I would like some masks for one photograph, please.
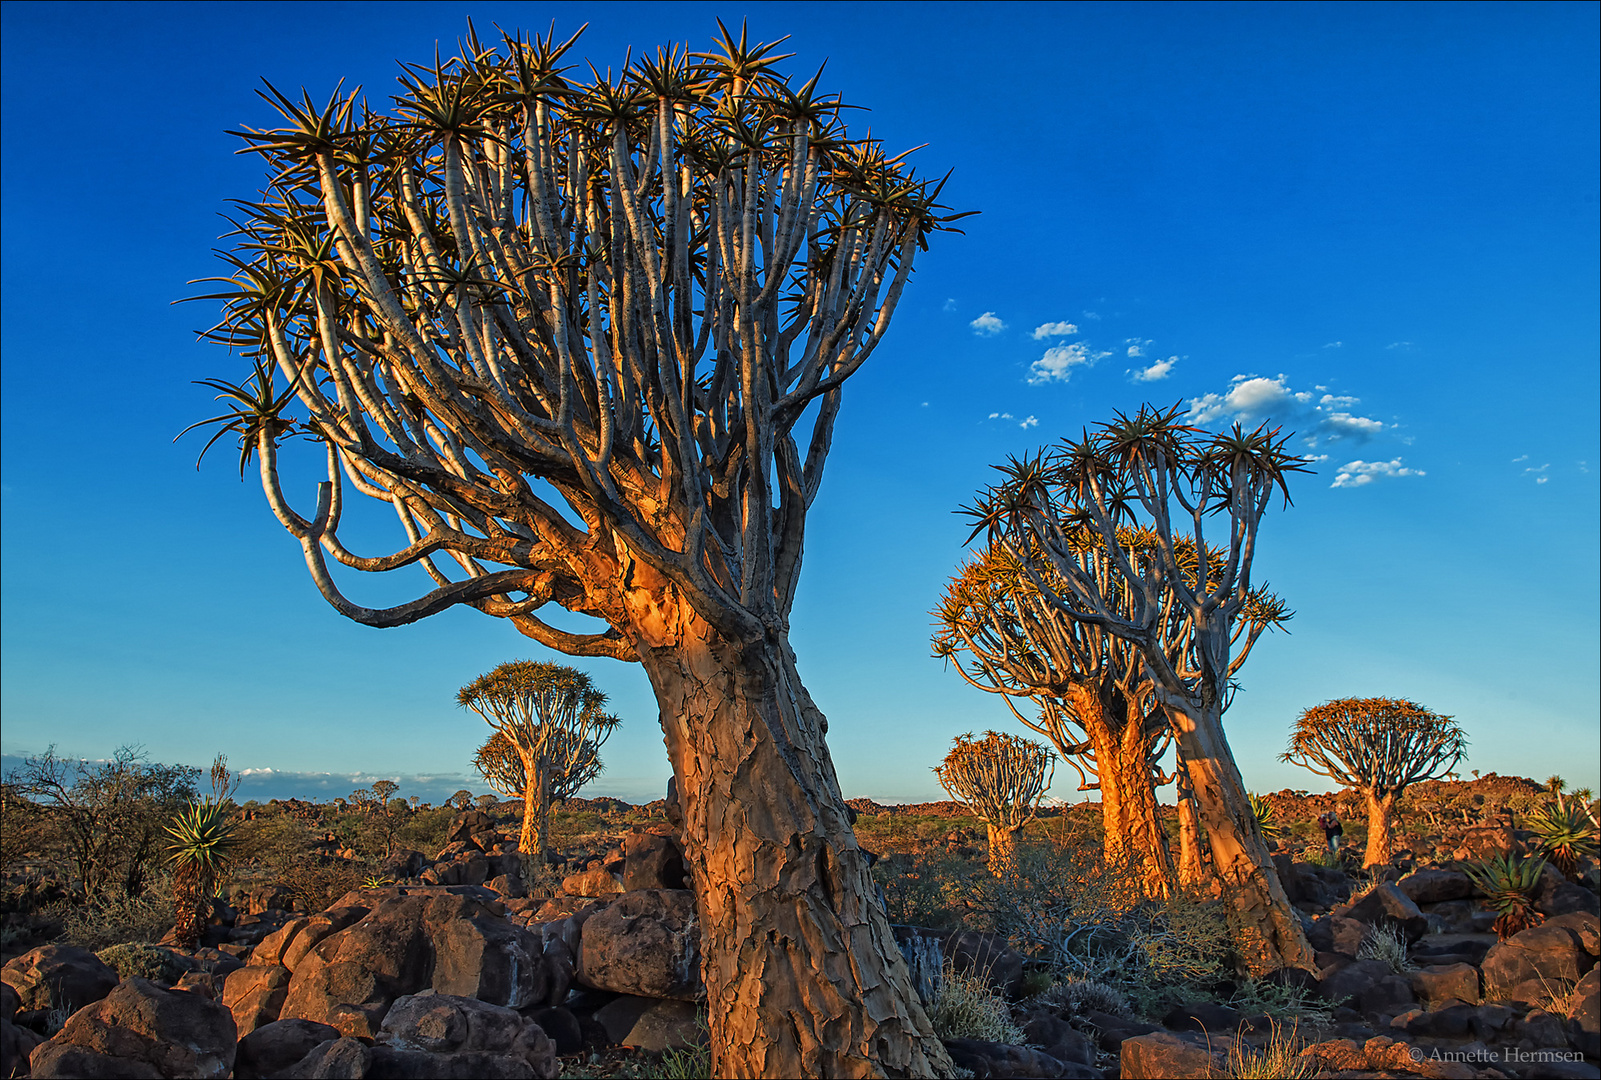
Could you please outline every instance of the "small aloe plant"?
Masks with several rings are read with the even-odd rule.
[[[238,782],[227,769],[225,756],[219,755],[212,768],[213,794],[191,803],[177,814],[166,830],[169,840],[166,846],[167,857],[173,868],[173,895],[175,911],[175,935],[180,947],[193,948],[199,943],[211,894],[238,847],[239,820],[229,799]]]
[[[1578,799],[1567,801],[1558,790],[1554,799],[1535,808],[1525,816],[1525,824],[1536,835],[1539,848],[1556,868],[1570,876],[1577,874],[1579,859],[1597,855],[1597,828]]]
[[[1533,908],[1533,896],[1546,864],[1545,859],[1504,854],[1467,864],[1464,869],[1477,888],[1486,895],[1485,906],[1499,914],[1492,927],[1500,939],[1504,940],[1523,930],[1543,922],[1543,916]]]
[[[1254,794],[1248,794],[1249,802],[1259,830],[1264,839],[1271,840],[1281,838],[1284,834],[1284,829],[1278,822],[1273,807],[1263,799]]]

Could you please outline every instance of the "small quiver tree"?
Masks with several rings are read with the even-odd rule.
[[[211,769],[212,793],[191,803],[179,813],[165,830],[169,839],[166,850],[172,869],[172,886],[175,917],[174,940],[179,948],[192,949],[197,947],[204,932],[212,896],[238,845],[237,829],[240,822],[231,798],[240,781],[228,771],[225,755],[218,755]]]
[[[1039,802],[1049,787],[1054,771],[1054,755],[1044,744],[989,730],[981,740],[974,740],[970,734],[958,736],[944,762],[934,770],[942,786],[956,799],[969,806],[987,826],[990,870],[999,877],[1015,865],[1015,834],[1037,816]]]
[[[1348,698],[1336,700],[1305,710],[1298,719],[1281,760],[1296,764],[1363,793],[1367,803],[1368,835],[1364,867],[1387,864],[1393,855],[1392,817],[1395,805],[1407,786],[1420,781],[1439,778],[1451,771],[1465,752],[1468,738],[1451,717],[1437,714],[1407,699]]]
[[[513,785],[508,763],[503,760],[490,774],[480,762],[479,769],[498,791],[523,797],[525,813],[518,850],[545,860],[548,856],[550,808],[554,794],[571,795],[566,786],[576,768],[579,772],[587,749],[598,771],[598,749],[620,721],[604,711],[607,696],[593,687],[588,676],[574,668],[547,662],[515,661],[502,664],[459,691],[457,703],[481,716],[506,743],[521,765],[523,783]]]

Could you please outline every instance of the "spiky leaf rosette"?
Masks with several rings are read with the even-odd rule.
[[[1525,825],[1537,836],[1540,849],[1559,870],[1570,876],[1577,872],[1579,859],[1597,855],[1597,828],[1576,802],[1567,802],[1559,799],[1537,806],[1525,818]]]
[[[1499,913],[1492,927],[1500,939],[1504,940],[1523,930],[1543,923],[1543,916],[1533,908],[1533,896],[1546,864],[1545,859],[1504,854],[1465,865],[1464,871],[1479,890],[1486,895],[1485,906]]]
[[[179,869],[191,868],[201,879],[212,880],[227,864],[238,844],[237,830],[238,822],[230,809],[221,803],[207,799],[187,806],[165,830],[171,840],[166,847],[169,860]]]
[[[1258,828],[1265,839],[1278,839],[1284,835],[1284,829],[1278,822],[1273,807],[1263,799],[1254,794],[1247,794]]]

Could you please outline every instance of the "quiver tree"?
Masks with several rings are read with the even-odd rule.
[[[1367,805],[1368,831],[1364,867],[1388,864],[1393,854],[1392,817],[1396,803],[1408,785],[1446,776],[1466,752],[1467,734],[1449,718],[1404,699],[1372,698],[1337,699],[1305,710],[1299,717],[1282,758],[1363,793]]]
[[[1179,754],[1192,782],[1216,873],[1222,879],[1241,961],[1254,974],[1290,966],[1314,971],[1314,957],[1259,832],[1221,723],[1238,672],[1262,631],[1290,617],[1282,603],[1250,582],[1258,528],[1276,489],[1287,497],[1286,475],[1305,469],[1303,460],[1287,452],[1276,428],[1214,435],[1180,423],[1177,406],[1163,411],[1144,405],[1134,417],[1122,415],[1079,439],[1000,467],[1007,480],[982,493],[968,514],[1022,565],[1039,591],[1067,617],[1091,623],[1138,646],[1158,700],[1172,721]]]
[[[1015,866],[1015,834],[1037,816],[1038,804],[1049,787],[1054,770],[1054,757],[1047,746],[1015,736],[988,730],[980,741],[969,735],[958,736],[943,763],[933,770],[943,787],[954,798],[968,806],[987,825],[990,870],[998,876]]]
[[[575,778],[590,779],[599,772],[598,750],[620,721],[604,711],[607,696],[594,688],[587,674],[567,666],[543,662],[517,661],[503,663],[459,691],[457,702],[486,720],[496,731],[474,761],[495,790],[523,799],[525,809],[518,850],[548,861],[550,806],[557,795],[564,799],[576,792]],[[503,750],[486,771],[484,753],[498,739],[503,740]]]
[[[935,614],[934,650],[976,688],[1001,695],[1019,721],[1048,738],[1062,758],[1080,774],[1079,790],[1100,791],[1105,854],[1109,864],[1136,867],[1146,896],[1167,896],[1175,874],[1155,795],[1157,762],[1170,738],[1170,727],[1143,669],[1137,646],[1087,622],[1066,617],[1035,588],[1030,577],[1004,547],[991,546],[964,565],[949,585]],[[1013,698],[1031,698],[1037,706],[1032,718],[1016,707]]]
[[[839,121],[842,103],[778,73],[775,47],[724,34],[711,53],[666,49],[585,84],[561,63],[573,42],[506,37],[492,48],[470,35],[458,58],[405,69],[389,115],[337,90],[326,106],[268,93],[285,126],[240,134],[270,167],[267,190],[239,208],[222,322],[205,336],[246,353],[255,371],[244,383],[211,382],[231,404],[213,423],[240,436],[241,467],[255,455],[269,506],[299,544],[318,590],[337,611],[368,626],[399,626],[458,604],[477,608],[561,653],[641,661],[654,688],[684,814],[684,834],[702,920],[713,1070],[719,1075],[912,1075],[950,1068],[912,989],[853,834],[824,738],[827,723],[801,684],[788,637],[808,511],[818,492],[845,384],[880,345],[920,247],[949,222],[932,187],[871,139],[851,139]],[[333,570],[422,570],[433,586],[394,608],[368,608],[345,596]],[[339,536],[350,489],[392,510],[404,536],[387,555],[351,552]],[[279,444],[308,437],[327,470],[309,517],[293,509],[280,481]],[[600,620],[593,633],[558,628],[539,613],[548,604]]]

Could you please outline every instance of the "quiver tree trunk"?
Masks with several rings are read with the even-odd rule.
[[[1155,794],[1149,745],[1139,715],[1130,716],[1127,699],[1118,693],[1109,710],[1093,688],[1076,686],[1070,691],[1072,704],[1093,746],[1101,803],[1105,856],[1109,864],[1129,867],[1138,874],[1144,896],[1158,898],[1168,896],[1174,880],[1174,870]],[[1120,704],[1123,723],[1114,723]]]
[[[538,760],[524,756],[524,802],[523,819],[519,842],[519,850],[521,854],[534,856],[542,867],[548,859],[550,798],[548,779]]]
[[[986,823],[988,844],[988,870],[996,876],[1003,876],[1016,868],[1016,849],[1015,830],[1004,827],[999,827],[992,823]]]
[[[1399,793],[1392,791],[1379,791],[1371,789],[1365,793],[1368,820],[1366,849],[1363,868],[1389,864],[1393,854],[1393,839],[1392,824],[1394,808]]]
[[[1291,906],[1258,829],[1239,773],[1223,735],[1220,718],[1201,709],[1198,717],[1175,707],[1171,714],[1202,824],[1206,830],[1214,870],[1221,881],[1242,963],[1252,975],[1261,975],[1283,967],[1296,967],[1316,972],[1315,960],[1296,911]]]
[[[1185,887],[1197,887],[1211,878],[1203,851],[1198,810],[1193,787],[1181,752],[1176,756],[1175,773],[1177,792],[1177,814],[1179,849],[1178,879]]]
[[[662,707],[661,720],[681,802],[685,856],[702,923],[702,972],[709,1002],[711,1074],[720,1077],[951,1076],[952,1064],[930,1026],[870,879],[867,861],[857,844],[824,739],[827,723],[800,683],[788,641],[781,632],[750,643],[721,639],[685,606],[676,611],[656,610],[651,635],[640,634],[639,652]]]

